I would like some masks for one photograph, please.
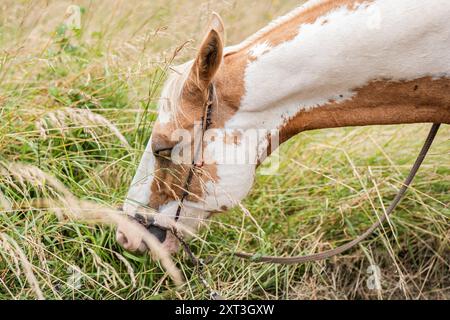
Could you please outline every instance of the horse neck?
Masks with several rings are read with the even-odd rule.
[[[225,57],[224,77],[229,101],[238,98],[239,103],[226,123],[226,128],[280,130],[281,143],[301,131],[336,127],[429,122],[450,122],[450,95],[449,91],[450,61],[450,23],[448,17],[450,9],[443,1],[433,0],[427,5],[420,0],[398,1],[375,0],[371,1],[324,1],[329,4],[355,3],[364,2],[357,6],[341,6],[330,12],[330,8],[309,9],[273,28],[269,32],[256,36]],[[372,21],[375,13],[382,15],[382,22]],[[402,12],[400,21],[397,12]],[[437,28],[440,32],[431,32]]]

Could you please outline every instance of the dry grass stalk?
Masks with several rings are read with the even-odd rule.
[[[12,205],[10,201],[0,190],[0,210],[11,211],[12,209]]]
[[[66,204],[64,211],[70,219],[91,224],[104,224],[113,225],[120,229],[128,238],[140,243],[144,243],[149,250],[153,258],[159,260],[165,269],[174,281],[176,285],[181,285],[184,281],[180,271],[176,266],[167,250],[165,250],[156,238],[152,235],[142,226],[123,215],[120,211],[93,203],[93,202],[70,199]]]
[[[124,148],[131,149],[129,143],[116,126],[103,116],[95,113],[88,109],[68,108],[63,108],[47,113],[40,119],[36,123],[36,127],[43,139],[47,139],[50,130],[53,129],[59,130],[63,136],[70,128],[69,123],[76,126],[84,128],[85,132],[95,138],[97,137],[95,129],[100,128],[107,128],[112,132],[114,136],[118,138]]]
[[[72,220],[90,224],[98,224],[113,225],[120,229],[128,238],[140,244],[144,243],[149,250],[153,258],[159,260],[176,285],[180,285],[184,282],[182,274],[173,261],[171,255],[162,246],[156,238],[147,231],[144,227],[133,221],[126,216],[120,211],[88,201],[79,200],[59,181],[54,177],[34,166],[17,163],[10,163],[0,168],[0,174],[4,176],[8,175],[17,179],[20,185],[31,184],[40,189],[42,189],[50,187],[53,195],[58,195],[52,199],[44,199],[40,201],[40,207],[48,209],[53,211],[61,221],[65,221]]]
[[[15,240],[3,233],[0,233],[0,239],[3,247],[8,243],[12,245],[15,256],[19,258],[26,278],[35,294],[37,299],[42,300],[46,300],[40,288],[36,277],[33,272],[32,265],[27,258],[25,254]]]

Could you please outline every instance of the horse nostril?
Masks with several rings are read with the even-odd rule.
[[[128,237],[126,233],[121,230],[117,230],[116,233],[116,238],[119,244],[126,250],[132,252],[145,253],[147,250],[147,248],[141,237]]]
[[[128,249],[129,245],[129,242],[125,234],[119,230],[116,233],[116,239],[119,243],[121,245],[126,249]]]
[[[151,224],[148,228],[148,231],[152,234],[162,243],[166,240],[167,232],[167,231],[160,228],[156,226],[152,225]]]
[[[116,235],[116,239],[121,246],[128,251],[135,252],[139,250],[139,246],[137,243],[133,243],[133,241],[129,239],[128,238],[125,233],[120,230],[117,230]]]

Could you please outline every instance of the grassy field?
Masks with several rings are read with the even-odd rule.
[[[149,257],[129,254],[117,245],[113,228],[57,220],[56,210],[38,208],[36,199],[53,196],[57,191],[49,175],[54,176],[79,198],[114,207],[122,203],[146,143],[150,135],[160,88],[169,67],[193,57],[212,9],[222,14],[227,27],[229,45],[238,42],[277,16],[297,6],[300,1],[282,0],[175,0],[27,1],[3,0],[0,4],[0,299],[171,299],[205,299],[207,295],[186,256],[181,252],[174,259],[188,281],[182,288],[175,287],[160,265]],[[227,299],[450,299],[450,158],[449,126],[443,127],[412,188],[389,223],[372,238],[347,254],[322,262],[287,267],[254,264],[237,260],[224,254],[236,249],[278,255],[304,254],[328,249],[354,238],[374,221],[393,197],[413,162],[425,138],[429,125],[396,126],[326,130],[301,134],[281,148],[282,162],[277,176],[258,176],[254,190],[242,205],[252,214],[250,218],[241,207],[214,218],[191,244],[198,257],[212,257],[205,274],[211,285]],[[82,7],[81,30],[72,30],[64,27],[66,9],[74,3]],[[370,287],[370,266],[377,266],[381,274],[380,289]]]

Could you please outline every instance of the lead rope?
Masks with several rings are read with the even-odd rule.
[[[316,261],[320,260],[324,260],[342,253],[352,248],[360,243],[364,240],[383,224],[396,208],[404,196],[415,177],[431,147],[441,125],[442,124],[433,124],[429,134],[408,176],[384,215],[367,230],[354,240],[348,243],[331,250],[316,254],[292,257],[258,256],[254,254],[238,252],[231,255],[258,263],[269,263],[285,265],[290,265]],[[202,260],[195,257],[189,246],[182,236],[174,228],[168,229],[178,240],[182,245],[184,250],[196,268],[197,274],[203,286],[210,294],[210,300],[226,300],[210,286],[204,275],[203,268],[207,267]]]
[[[298,264],[326,259],[340,254],[352,248],[360,243],[364,240],[383,224],[396,208],[404,196],[415,177],[431,147],[441,125],[442,124],[433,124],[429,134],[408,176],[396,195],[394,199],[384,215],[367,230],[356,239],[334,249],[320,253],[302,256],[290,257],[260,256],[255,254],[240,252],[233,253],[232,255],[237,257],[259,263],[269,263],[287,265]],[[195,266],[199,278],[203,286],[210,294],[210,299],[215,300],[224,300],[209,284],[204,275],[203,268],[207,266],[203,261],[195,257],[189,246],[180,234],[173,228],[168,230],[179,240],[190,259]],[[214,87],[212,84],[209,89],[208,101],[205,106],[205,113],[202,122],[203,135],[211,123],[211,112],[214,96]],[[184,191],[176,214],[175,221],[178,222],[181,212],[181,208],[182,204],[188,195],[188,188],[191,182],[195,168],[203,166],[194,159],[186,183],[186,187]],[[135,217],[131,217],[143,225],[147,225],[146,221],[143,221]]]
[[[290,257],[261,256],[259,257],[254,254],[239,252],[233,254],[234,256],[251,261],[286,265],[298,264],[328,259],[329,258],[340,254],[352,248],[360,243],[364,240],[383,224],[386,219],[390,216],[402,199],[415,177],[431,147],[441,124],[433,124],[429,134],[419,155],[408,176],[384,215],[365,232],[352,241],[345,244],[334,249],[320,253],[302,256]]]
[[[222,296],[211,287],[205,277],[204,273],[203,268],[207,268],[203,260],[199,259],[194,255],[189,246],[182,236],[177,231],[172,228],[170,231],[178,240],[182,245],[184,250],[189,257],[191,261],[196,267],[197,274],[202,284],[206,290],[209,294],[211,300],[226,300]]]
[[[326,259],[340,254],[352,248],[360,243],[364,240],[383,224],[396,208],[404,196],[415,177],[431,147],[441,125],[442,124],[433,124],[428,136],[408,176],[384,215],[365,232],[355,239],[348,243],[331,250],[316,254],[293,257],[282,257],[266,256],[258,257],[254,254],[238,252],[231,255],[258,263],[269,263],[287,265],[298,264]],[[210,299],[215,300],[225,300],[222,296],[215,291],[209,284],[204,275],[203,268],[207,267],[202,260],[195,257],[189,246],[182,236],[173,228],[169,231],[179,240],[190,259],[195,266],[199,278],[203,286],[210,294]]]

